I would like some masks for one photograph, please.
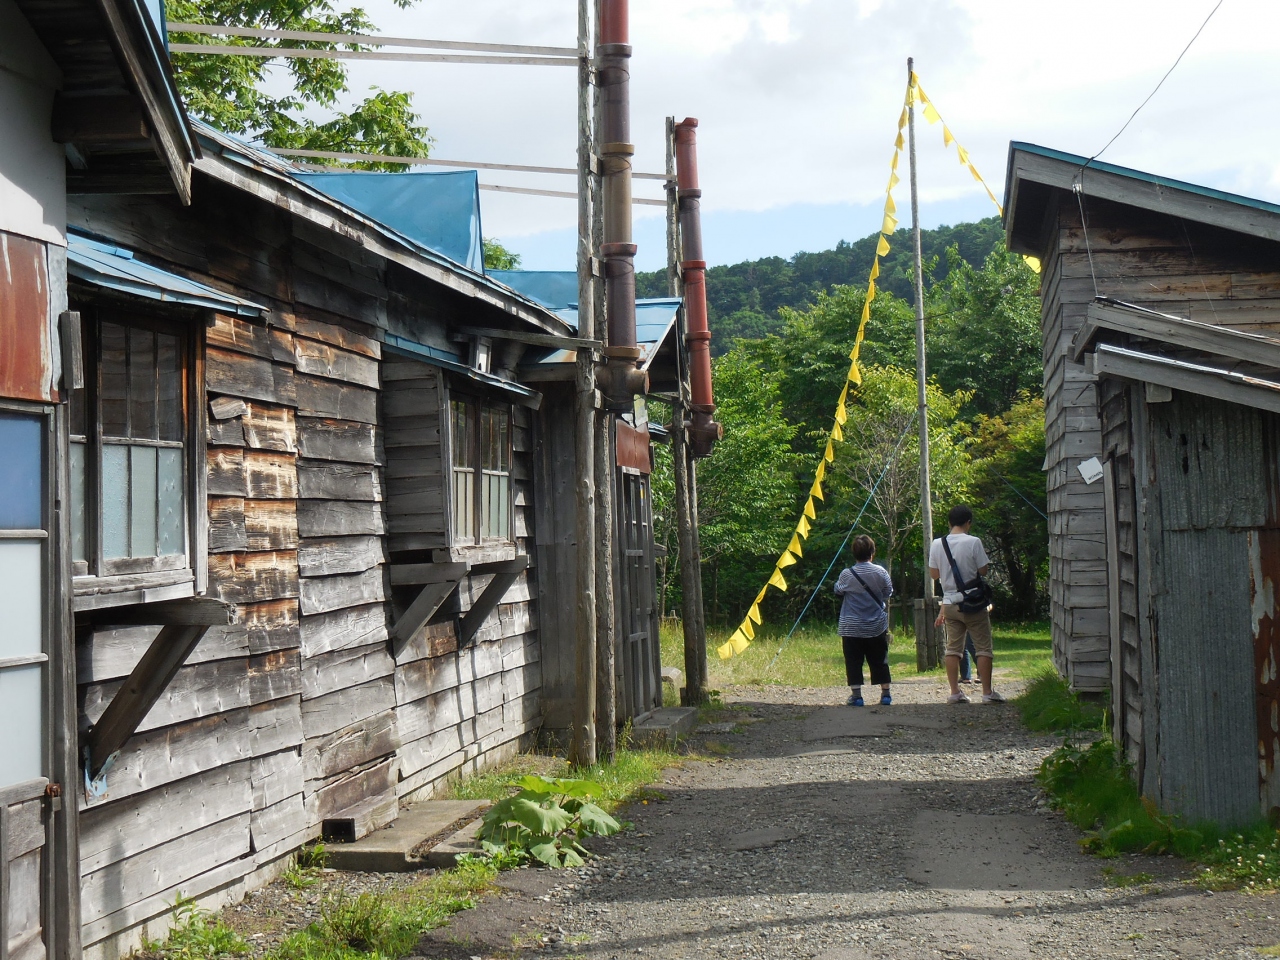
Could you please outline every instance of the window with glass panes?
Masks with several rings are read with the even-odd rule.
[[[452,466],[452,502],[454,543],[476,543],[486,540],[511,540],[510,480],[512,456],[511,447],[510,406],[455,396],[450,403]]]
[[[71,470],[72,490],[72,551],[76,574],[110,575],[184,568],[188,566],[187,481],[187,422],[188,344],[181,332],[172,328],[103,319],[87,325],[91,341],[85,355],[95,360],[84,390],[76,391],[72,402]]]

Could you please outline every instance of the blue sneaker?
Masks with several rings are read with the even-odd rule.
[[[850,696],[847,701],[847,705],[853,707],[862,707],[866,704],[861,696]]]
[[[884,693],[880,700],[880,705],[887,706],[892,704],[892,696],[888,693]]]

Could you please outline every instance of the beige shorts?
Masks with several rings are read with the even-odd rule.
[[[946,642],[946,656],[962,657],[964,649],[966,632],[972,637],[977,657],[993,659],[992,631],[989,612],[963,613],[954,604],[943,604],[941,610],[945,618]]]

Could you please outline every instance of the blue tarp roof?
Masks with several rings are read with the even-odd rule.
[[[531,299],[553,310],[567,307],[578,302],[578,279],[576,271],[534,271],[512,270],[488,270],[487,275]]]
[[[68,232],[68,275],[92,284],[143,298],[192,305],[245,316],[265,316],[268,308],[138,261],[131,250]]]
[[[478,177],[476,170],[447,171],[416,171],[409,173],[343,172],[292,172],[294,177],[425,247],[478,273],[484,273]]]

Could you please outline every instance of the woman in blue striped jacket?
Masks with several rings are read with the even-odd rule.
[[[863,682],[863,659],[870,668],[871,683],[881,686],[880,705],[891,705],[887,603],[893,591],[891,579],[884,568],[871,562],[875,554],[875,543],[870,536],[860,535],[853,540],[854,565],[842,571],[835,585],[835,593],[843,599],[839,620],[839,632],[842,639],[847,679],[852,692],[846,704],[855,707],[865,706],[861,690]]]

